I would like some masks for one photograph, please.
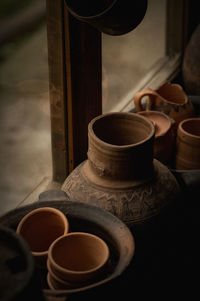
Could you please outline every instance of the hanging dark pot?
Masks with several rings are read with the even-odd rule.
[[[134,1],[128,0],[103,0],[99,1],[89,0],[81,1],[83,0],[64,0],[70,13],[77,19],[84,22],[88,23],[100,31],[107,34],[112,35],[120,35],[125,34],[129,32],[135,28],[143,19],[145,15],[147,8],[147,0]]]

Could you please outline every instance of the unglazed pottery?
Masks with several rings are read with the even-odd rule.
[[[154,158],[158,159],[160,161],[165,164],[169,164],[172,158],[174,147],[175,137],[174,120],[173,120],[167,115],[161,112],[157,111],[153,111],[149,110],[150,111],[141,111],[137,113],[147,118],[152,121],[155,127],[155,131],[154,152]]]
[[[22,219],[24,215],[37,208],[44,207],[53,207],[62,211],[68,218],[70,222],[70,231],[75,232],[83,231],[97,235],[105,241],[109,247],[110,252],[110,256],[106,272],[101,278],[90,284],[77,288],[52,291],[47,286],[43,286],[43,292],[47,299],[52,299],[58,297],[62,298],[66,297],[82,298],[83,294],[89,296],[105,290],[109,286],[115,285],[115,281],[123,276],[130,265],[134,264],[135,244],[134,237],[130,230],[122,221],[112,214],[95,206],[70,200],[66,196],[65,200],[59,200],[60,191],[62,192],[61,197],[63,198],[64,194],[67,195],[62,191],[59,190],[54,193],[50,193],[52,197],[50,201],[46,201],[47,195],[43,193],[41,198],[42,200],[26,206],[22,206],[7,213],[5,215],[0,217],[0,223],[3,225],[15,230],[20,220]]]
[[[177,135],[176,150],[176,169],[187,169],[200,169],[200,118],[190,118],[183,121],[179,124]]]
[[[194,117],[195,112],[194,111],[193,105],[188,98],[181,85],[166,82],[160,86],[157,90],[148,89],[144,91],[137,92],[134,97],[134,102],[137,112],[144,110],[142,103],[142,98],[148,95],[148,100],[147,109],[153,110],[157,110],[162,112],[174,119],[178,126],[178,123],[187,118]]]
[[[67,282],[67,284],[71,282],[78,284],[94,281],[98,275],[102,272],[109,258],[109,249],[106,243],[99,237],[90,233],[80,232],[72,232],[55,240],[51,245],[49,249],[48,258],[49,264],[53,273],[60,279]]]
[[[50,263],[48,259],[47,261],[47,272],[48,270],[47,277],[47,281],[50,288],[52,289],[52,288],[56,290],[61,289],[61,290],[66,289],[72,289],[78,287],[77,285],[69,282],[58,277],[53,271]]]
[[[38,208],[31,211],[22,218],[19,223],[17,227],[16,232],[22,236],[26,241],[30,247],[32,254],[35,258],[38,265],[42,266],[46,266],[46,262],[47,258],[48,250],[52,242],[58,237],[68,233],[69,229],[69,225],[68,220],[64,214],[60,210],[50,207],[41,207],[43,208]]]
[[[92,204],[109,211],[118,217],[130,226],[143,223],[160,213],[165,208],[172,204],[179,194],[179,186],[175,178],[166,166],[157,160],[153,160],[153,153],[155,129],[153,123],[146,118],[136,113],[109,113],[98,116],[89,123],[88,130],[89,143],[88,152],[88,159],[75,168],[62,184],[62,190],[66,192],[70,199]]]

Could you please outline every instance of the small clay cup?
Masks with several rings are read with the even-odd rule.
[[[175,139],[176,131],[174,125],[175,125],[175,121],[163,112],[147,110],[148,111],[141,111],[137,113],[152,121],[155,127],[154,151],[154,158],[155,158],[165,164],[169,164],[172,158],[175,143]]]
[[[33,256],[35,257],[37,265],[42,268],[46,267],[46,263],[48,252],[49,246],[50,248],[51,243],[59,237],[68,233],[69,229],[69,224],[68,220],[64,214],[59,210],[55,208],[47,207],[41,207],[31,211],[22,218],[17,227],[16,232],[22,236],[26,241],[30,247]]]
[[[52,271],[59,279],[75,284],[79,285],[93,282],[99,275],[103,273],[104,269],[109,258],[109,249],[107,245],[104,240],[97,236],[89,233],[81,232],[72,232],[55,240],[51,245],[49,249],[48,258],[50,266]]]
[[[179,124],[179,125],[177,133],[176,146],[176,160],[175,165],[176,169],[181,170],[200,169],[200,118],[189,118],[184,120]]]

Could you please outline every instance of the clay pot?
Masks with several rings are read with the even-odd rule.
[[[69,282],[58,277],[56,275],[53,271],[50,263],[48,258],[47,263],[47,271],[48,269],[47,278],[47,282],[51,290],[52,289],[56,290],[60,289],[62,290],[65,289],[73,289],[77,287],[77,285]]]
[[[174,120],[173,120],[167,115],[161,112],[157,111],[142,111],[137,113],[147,118],[152,121],[155,127],[155,131],[154,150],[154,158],[158,159],[160,161],[165,164],[169,164],[171,161],[173,153],[174,148],[175,138]]]
[[[43,208],[38,208],[31,211],[22,218],[19,223],[17,227],[16,232],[22,236],[26,240],[30,247],[33,255],[35,258],[38,265],[45,268],[46,264],[47,256],[49,247],[54,240],[60,236],[67,234],[69,229],[69,225],[68,221],[66,217],[60,210],[50,207],[41,207]]]
[[[50,276],[55,275],[58,280],[57,282],[55,277],[51,277],[55,280],[56,284],[62,283],[66,280],[66,286],[65,288],[69,287],[69,283],[75,284],[79,286],[95,280],[99,274],[101,274],[109,258],[109,249],[106,243],[99,237],[90,233],[80,232],[73,232],[59,238],[54,241],[50,246],[48,255],[49,267],[50,267],[49,272]]]
[[[179,185],[167,167],[157,160],[153,160],[154,137],[155,129],[153,123],[145,117],[135,113],[109,113],[98,116],[89,123],[88,130],[89,141],[88,154],[88,159],[75,168],[71,174],[67,177],[62,186],[62,190],[66,192],[70,199],[95,205],[109,211],[131,226],[137,224],[144,223],[151,218],[159,213],[176,199],[179,192]]]
[[[191,118],[183,121],[179,124],[177,136],[176,149],[176,169],[200,169],[200,118]]]
[[[0,270],[1,274],[0,289],[0,300],[45,300],[40,284],[36,276],[35,263],[32,256],[28,245],[24,239],[13,230],[7,227],[0,225]]]
[[[200,95],[200,84],[199,80],[200,76],[200,60],[199,56],[200,46],[200,24],[198,24],[198,25],[194,31],[185,50],[182,67],[182,73],[183,77],[184,87],[188,95]]]
[[[43,290],[46,299],[66,298],[77,300],[87,296],[86,300],[95,300],[90,298],[93,296],[106,296],[108,291],[107,288],[115,287],[117,281],[125,276],[128,268],[135,262],[134,258],[135,250],[135,240],[129,228],[119,219],[117,217],[102,209],[82,202],[76,202],[68,199],[68,198],[64,192],[59,190],[53,191],[50,190],[40,195],[41,197],[39,201],[13,210],[0,217],[0,223],[10,228],[16,229],[18,224],[25,214],[37,208],[50,206],[61,210],[68,218],[70,222],[70,230],[74,232],[79,232],[79,231],[91,233],[100,237],[106,242],[109,247],[110,253],[109,263],[105,274],[96,281],[80,288],[67,289],[58,291],[59,290],[53,291],[48,288],[46,284],[46,274],[45,277],[45,282],[43,282],[43,275],[40,274],[41,269],[37,269],[42,278]],[[36,298],[35,300],[41,300]]]
[[[178,84],[173,84],[166,82],[160,86],[157,90],[148,89],[144,91],[137,92],[134,97],[134,102],[137,112],[143,111],[144,109],[142,105],[142,99],[144,96],[148,96],[148,103],[147,108],[151,110],[161,111],[170,117],[175,121],[177,125],[183,120],[187,118],[194,117],[195,114],[192,102],[188,98],[181,86]]]
[[[141,22],[145,15],[147,8],[147,0],[133,1],[129,0],[124,2],[123,0],[105,0],[97,1],[89,0],[85,1],[73,0],[65,0],[68,9],[72,15],[80,21],[86,22],[98,30],[104,33],[111,35],[121,35],[129,32],[132,30]]]

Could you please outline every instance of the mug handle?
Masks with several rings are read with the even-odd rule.
[[[144,111],[144,109],[141,103],[143,97],[148,96],[149,96],[148,101],[150,105],[152,105],[154,101],[156,95],[157,96],[158,94],[156,92],[150,89],[148,89],[144,91],[137,92],[134,97],[134,101],[135,107],[137,112],[142,111]]]

